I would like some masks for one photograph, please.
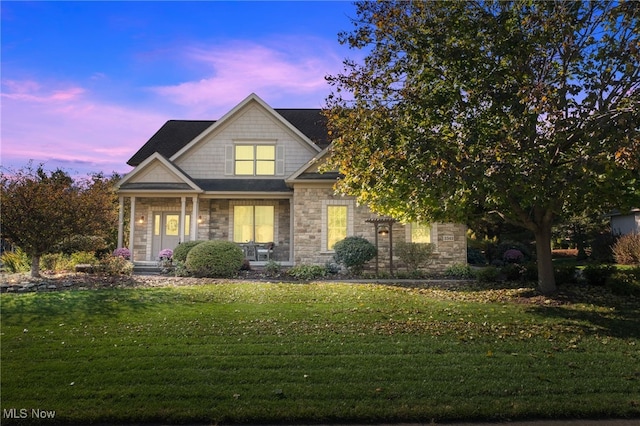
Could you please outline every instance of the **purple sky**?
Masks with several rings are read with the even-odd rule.
[[[1,1],[1,167],[19,169],[32,160],[50,170],[61,168],[76,176],[93,172],[126,173],[132,169],[125,162],[169,119],[218,119],[251,93],[255,93],[275,108],[321,108],[330,90],[323,77],[342,71],[342,60],[360,55],[337,43],[337,32],[351,30],[356,8],[349,2],[334,1],[312,2],[154,2],[13,2]]]

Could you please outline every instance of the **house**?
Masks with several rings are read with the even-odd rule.
[[[635,233],[640,234],[640,208],[635,208],[626,213],[614,212],[609,214],[611,230],[614,235],[623,235]]]
[[[127,162],[135,168],[119,182],[120,218],[118,244],[122,248],[125,234],[124,219],[125,206],[130,206],[128,237],[133,261],[141,263],[156,261],[160,250],[175,247],[183,241],[218,239],[232,241],[242,246],[253,264],[263,264],[268,260],[275,260],[285,266],[301,264],[326,264],[333,257],[332,244],[348,236],[357,235],[379,243],[381,264],[389,263],[389,238],[378,234],[378,217],[352,198],[334,194],[333,185],[338,177],[337,173],[320,173],[318,168],[327,152],[329,143],[325,119],[319,109],[274,109],[253,93],[217,121],[194,121],[172,120],[164,124]],[[466,229],[464,225],[447,223],[421,224],[390,223],[394,244],[400,241],[430,242],[435,244],[437,255],[433,268],[443,269],[453,264],[466,264]]]

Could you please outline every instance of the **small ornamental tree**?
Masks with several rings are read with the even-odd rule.
[[[59,169],[47,173],[40,165],[36,170],[30,165],[17,171],[10,170],[0,172],[0,202],[2,209],[0,220],[2,235],[24,251],[31,259],[31,277],[40,277],[40,259],[42,255],[54,251],[80,236],[90,236],[107,239],[112,233],[118,222],[117,200],[110,180],[99,174],[86,179],[73,179],[65,172]]]
[[[355,236],[351,236],[337,242],[334,246],[334,258],[336,262],[345,266],[349,271],[355,275],[361,274],[365,264],[376,256],[377,252],[375,245],[374,245],[363,237]]]

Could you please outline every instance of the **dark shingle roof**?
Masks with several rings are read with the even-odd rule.
[[[279,114],[322,149],[326,148],[329,144],[327,125],[327,121],[326,117],[322,115],[322,109],[275,109]]]
[[[136,167],[156,151],[167,158],[171,157],[209,127],[216,121],[204,120],[169,120],[130,158],[127,164]],[[275,109],[280,115],[321,148],[325,148],[329,143],[326,124],[326,119],[322,114],[320,109]]]
[[[169,120],[131,157],[127,163],[132,166],[137,166],[154,153],[157,152],[167,158],[169,158],[210,126],[216,121],[192,120]]]

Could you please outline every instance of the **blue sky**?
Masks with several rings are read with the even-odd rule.
[[[351,2],[335,1],[301,2],[143,1],[25,2],[1,1],[1,167],[17,169],[33,160],[35,164],[44,163],[46,169],[62,168],[73,175],[94,172],[128,172],[127,160],[169,119],[218,119],[251,93],[255,93],[275,108],[321,108],[330,89],[323,77],[340,72],[344,58],[356,58],[359,53],[339,44],[337,33],[353,29],[350,19],[355,16],[355,7]]]

